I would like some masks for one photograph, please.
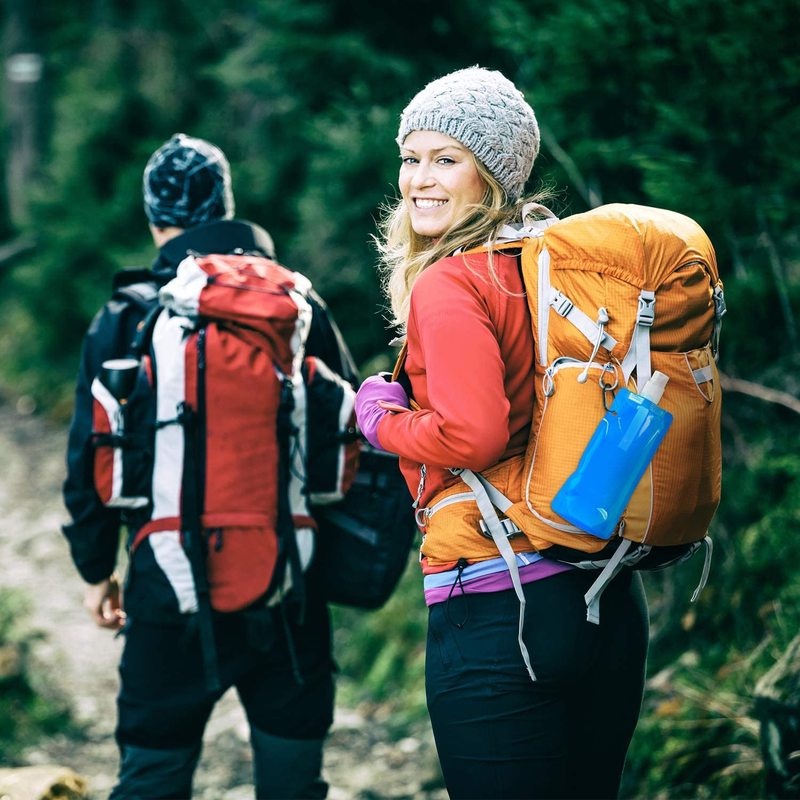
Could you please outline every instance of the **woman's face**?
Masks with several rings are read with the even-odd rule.
[[[410,215],[412,227],[416,234],[436,239],[442,235],[456,219],[462,216],[467,207],[482,201],[487,185],[479,173],[474,158],[468,149],[449,136],[434,131],[413,131],[406,138],[400,149],[402,163],[399,172],[399,188]]]

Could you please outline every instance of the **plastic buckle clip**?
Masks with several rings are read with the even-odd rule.
[[[505,531],[506,538],[511,538],[522,533],[522,532],[511,520],[506,518],[500,521]],[[482,535],[489,539],[493,538],[484,520],[479,520],[479,528]]]
[[[565,295],[561,292],[553,288],[551,296],[550,303],[553,309],[562,317],[567,317],[574,307],[573,302]]]
[[[654,319],[655,293],[643,290],[639,297],[637,317],[637,324],[646,327],[653,327]]]

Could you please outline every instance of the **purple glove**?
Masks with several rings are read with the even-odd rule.
[[[362,434],[373,447],[383,449],[378,441],[377,430],[380,422],[385,415],[395,410],[400,411],[410,408],[407,395],[400,383],[387,381],[381,375],[374,375],[365,379],[358,390],[355,399],[355,411],[358,424]]]

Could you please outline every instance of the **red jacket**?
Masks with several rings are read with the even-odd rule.
[[[401,456],[400,465],[413,496],[417,497],[421,464],[427,465],[427,475],[420,499],[421,508],[444,487],[460,480],[447,471],[451,466],[480,470],[525,451],[534,402],[534,345],[530,317],[516,257],[496,253],[491,257],[500,286],[491,278],[487,253],[458,255],[440,260],[424,271],[413,286],[407,332],[408,351],[405,367],[419,411],[386,415],[378,427],[378,439],[384,448]]]

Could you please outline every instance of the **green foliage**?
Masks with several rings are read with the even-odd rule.
[[[27,655],[34,634],[25,628],[25,618],[28,612],[27,604],[21,595],[5,590],[0,591],[0,763],[10,764],[23,747],[30,745],[43,735],[52,734],[65,729],[69,726],[69,716],[63,704],[37,690],[30,674]]]
[[[679,797],[708,798],[761,796],[762,775],[757,722],[751,717],[747,697],[752,668],[740,654],[731,664],[737,669],[721,670],[710,677],[700,666],[697,652],[689,651],[669,669],[651,678],[642,719],[635,735],[621,795],[663,799]]]
[[[758,721],[754,717],[753,692],[758,679],[780,658],[800,627],[800,583],[797,566],[800,561],[800,457],[796,444],[800,435],[800,417],[795,413],[735,392],[725,401],[723,501],[711,530],[716,547],[711,577],[695,608],[688,603],[700,567],[691,563],[665,573],[646,575],[653,626],[650,666],[651,679],[642,720],[634,738],[626,781],[630,791],[650,797],[763,797]],[[797,358],[784,358],[747,376],[798,395]]]
[[[422,581],[416,557],[412,556],[396,592],[382,609],[368,612],[340,607],[333,608],[335,656],[340,669],[340,697],[346,702],[384,705],[390,710],[393,724],[400,726],[418,719],[425,714],[424,683],[424,656],[427,616],[422,593]]]

